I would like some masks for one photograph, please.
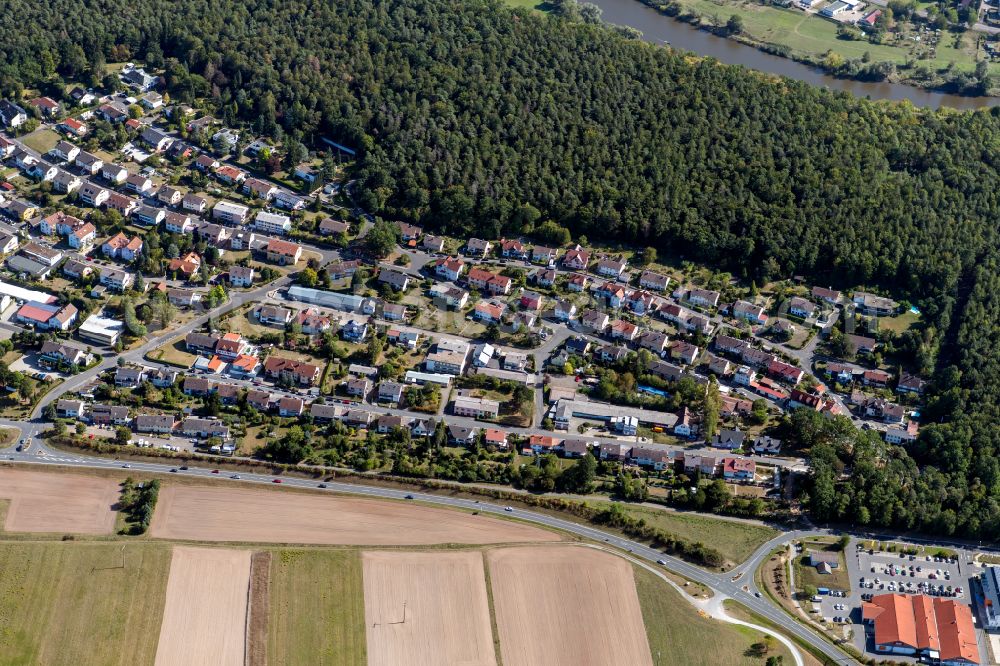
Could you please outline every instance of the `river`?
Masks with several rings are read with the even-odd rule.
[[[723,63],[741,65],[769,73],[785,76],[811,84],[848,92],[858,97],[899,101],[906,99],[918,106],[934,108],[947,107],[958,109],[972,109],[999,105],[1000,97],[968,97],[937,92],[899,83],[865,82],[834,77],[817,68],[783,57],[772,55],[730,39],[719,37],[662,14],[637,0],[587,0],[602,8],[602,19],[608,23],[633,27],[642,32],[644,40],[659,44],[668,43],[673,47],[712,57]]]

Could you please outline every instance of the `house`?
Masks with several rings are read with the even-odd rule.
[[[436,284],[430,290],[431,296],[442,300],[445,306],[457,309],[464,308],[467,303],[469,295],[466,291],[452,285],[442,284]]]
[[[248,405],[260,411],[267,412],[270,408],[275,398],[270,392],[256,389],[248,389],[246,396],[246,400]],[[311,414],[316,418],[315,410],[311,409]],[[316,407],[315,403],[312,407]]]
[[[891,379],[891,375],[884,371],[873,369],[865,369],[862,375],[862,381],[864,385],[880,388],[886,387]]]
[[[377,400],[380,402],[387,402],[393,405],[401,405],[404,401],[406,385],[401,383],[392,381],[382,381],[378,387]]]
[[[629,459],[631,454],[631,446],[627,444],[615,442],[602,441],[599,446],[600,449],[599,456],[601,460],[621,461]]]
[[[106,189],[96,185],[89,181],[85,181],[82,185],[79,191],[80,200],[86,204],[95,207],[100,207],[107,201],[110,196],[110,192]]]
[[[389,285],[394,291],[405,291],[408,289],[410,278],[406,273],[389,268],[381,268],[377,281]]]
[[[805,319],[814,315],[817,309],[815,305],[807,299],[799,297],[792,297],[789,301],[789,313],[795,316]]]
[[[457,281],[462,273],[465,263],[461,258],[455,257],[444,257],[434,261],[434,272],[440,278],[452,281]]]
[[[560,299],[556,303],[554,309],[554,314],[557,320],[567,322],[576,316],[577,310],[577,306],[568,300]]]
[[[484,430],[484,436],[483,440],[485,445],[501,449],[506,449],[508,445],[508,433],[502,430],[488,428]]]
[[[541,294],[530,291],[523,291],[519,301],[520,307],[533,311],[537,311],[541,309],[542,302],[543,298]]]
[[[297,263],[301,257],[302,249],[298,244],[288,241],[273,238],[268,240],[265,251],[266,257],[269,262],[276,263],[280,265],[293,265]]]
[[[772,354],[763,350],[747,346],[741,351],[741,359],[746,364],[755,367],[764,368],[777,358]]]
[[[123,166],[112,163],[104,163],[100,169],[101,177],[115,185],[119,185],[123,184],[129,175],[127,170]]]
[[[917,440],[919,428],[917,421],[909,421],[905,427],[893,426],[886,429],[884,437],[887,443],[898,445],[904,445],[911,444]]]
[[[586,310],[583,314],[580,321],[584,327],[596,333],[601,333],[606,329],[609,324],[609,319],[608,314],[594,310]]]
[[[156,200],[165,205],[173,207],[179,205],[183,197],[183,193],[179,190],[168,185],[164,185],[156,192]]]
[[[0,160],[4,160],[12,156],[17,149],[17,144],[3,136],[0,136]]]
[[[898,424],[903,422],[905,417],[905,409],[901,406],[881,398],[874,398],[865,401],[862,405],[866,416],[879,419],[883,422],[893,424]]]
[[[667,290],[670,281],[670,277],[647,270],[640,275],[639,286],[643,289],[649,289],[662,292]]]
[[[841,292],[827,288],[814,286],[811,291],[811,295],[815,298],[829,304],[836,305],[841,300]]]
[[[752,412],[752,401],[728,395],[722,395],[720,399],[721,403],[720,414],[725,418],[748,415]]]
[[[249,214],[249,209],[245,206],[224,200],[219,200],[212,209],[212,218],[230,225],[244,225]]]
[[[229,439],[229,427],[223,424],[220,420],[194,417],[189,417],[184,419],[181,425],[181,430],[184,435],[201,439],[216,437],[223,439]]]
[[[722,429],[707,442],[711,446],[718,448],[733,450],[742,448],[746,439],[746,434],[738,429],[733,430],[729,429]]]
[[[421,236],[422,229],[418,226],[398,221],[395,223],[400,231],[401,240],[405,242],[415,240]]]
[[[193,290],[174,288],[167,289],[167,298],[170,303],[176,306],[186,308],[191,306],[200,299],[199,293]]]
[[[781,444],[781,440],[768,436],[760,436],[754,441],[753,450],[756,454],[767,455],[774,455],[780,452]]]
[[[422,250],[433,253],[438,253],[443,251],[445,243],[445,238],[429,234],[426,234],[422,240],[420,246]]]
[[[142,204],[134,212],[132,216],[133,220],[139,224],[146,226],[155,226],[165,219],[166,213],[164,209]]]
[[[536,246],[532,248],[531,257],[531,261],[535,263],[540,263],[548,265],[555,262],[558,253],[556,249],[540,246]]]
[[[39,182],[49,182],[53,180],[59,171],[54,165],[42,160],[38,161],[29,168],[26,173],[27,176]]]
[[[401,321],[407,318],[407,310],[406,305],[386,303],[383,307],[382,317],[387,320],[394,321]]]
[[[918,395],[922,394],[926,383],[925,381],[914,375],[909,373],[902,373],[897,385],[896,392],[901,393],[912,393]]]
[[[19,253],[32,260],[49,267],[53,267],[59,263],[64,254],[59,250],[32,242],[27,242]]]
[[[457,375],[461,375],[464,370],[466,361],[466,354],[461,352],[447,351],[437,351],[427,355],[425,362],[425,367],[428,372]]]
[[[303,334],[310,335],[318,335],[323,333],[330,329],[332,324],[330,317],[324,316],[315,308],[309,308],[299,312],[296,318],[296,321],[300,327]]]
[[[366,339],[368,332],[368,324],[364,322],[360,322],[353,320],[348,320],[341,329],[340,333],[345,340],[353,342],[360,342]]]
[[[0,101],[0,121],[6,128],[14,129],[26,123],[28,118],[27,114],[23,108],[5,99]]]
[[[221,165],[219,161],[207,154],[202,154],[197,157],[193,163],[194,168],[205,173],[210,173],[220,168]]]
[[[420,334],[414,331],[402,331],[395,329],[390,329],[387,333],[387,339],[394,344],[405,346],[410,349],[415,349],[420,339]]]
[[[50,155],[60,160],[73,163],[80,152],[80,148],[74,144],[64,140],[60,140],[56,144],[49,152]]]
[[[491,242],[476,238],[470,238],[466,243],[465,248],[465,252],[471,256],[487,256],[493,247]]]
[[[235,185],[240,184],[246,180],[247,176],[246,172],[233,166],[227,164],[223,164],[214,171],[215,178],[221,182],[228,185]]]
[[[83,415],[87,408],[87,404],[81,400],[59,400],[56,404],[56,415],[65,419],[74,419],[83,418]]]
[[[603,345],[595,352],[595,356],[605,363],[614,363],[626,357],[629,353],[629,351],[626,347],[613,345]]]
[[[557,274],[556,270],[551,268],[543,268],[538,270],[533,274],[532,279],[538,286],[545,287],[549,287],[553,286],[556,280]]]
[[[448,425],[447,430],[448,443],[455,445],[460,445],[467,446],[474,443],[478,435],[479,429],[455,425]]]
[[[158,92],[152,91],[147,93],[140,98],[140,104],[145,108],[149,110],[155,110],[163,106],[163,97]]]
[[[139,386],[142,382],[144,378],[144,371],[140,368],[123,366],[116,369],[114,381],[116,387],[131,388]]]
[[[307,385],[313,384],[319,377],[321,370],[318,366],[308,363],[271,355],[264,364],[264,371],[267,376],[273,379],[279,378],[300,384]]]
[[[88,174],[94,176],[98,174],[104,165],[104,161],[100,158],[86,151],[81,150],[77,154],[75,160],[75,164]]]
[[[730,480],[754,482],[756,465],[755,461],[741,458],[725,457],[722,462],[723,475],[725,479]]]
[[[159,83],[159,78],[150,75],[144,71],[144,69],[132,66],[122,70],[121,78],[125,84],[142,92],[146,92],[151,90]]]
[[[154,386],[160,388],[172,387],[175,382],[179,373],[173,370],[159,369],[155,369],[147,372],[147,380]]]
[[[354,260],[349,261],[336,261],[327,265],[327,272],[331,279],[335,281],[353,277],[360,265],[360,261]]]
[[[639,347],[650,350],[657,355],[662,355],[667,348],[669,338],[667,334],[656,330],[648,330],[641,335],[638,340]]]
[[[74,258],[69,258],[61,267],[62,273],[68,277],[77,280],[88,277],[95,269],[82,260]]]
[[[153,183],[148,177],[137,174],[126,176],[125,187],[128,191],[138,194],[145,195],[152,189]]]
[[[96,229],[92,223],[88,222],[70,232],[67,237],[67,242],[70,247],[85,252],[92,246],[96,238]]]
[[[870,601],[862,603],[862,621],[872,629],[866,631],[871,635],[876,654],[919,656],[920,660],[953,666],[980,664],[981,657],[977,641],[975,621],[969,606],[959,601],[920,594],[915,595],[890,593],[873,596]]]
[[[778,380],[783,381],[793,386],[801,382],[806,373],[802,369],[777,359],[772,359],[767,366],[767,371],[770,376]]]
[[[258,307],[255,313],[258,320],[261,324],[275,325],[284,327],[291,322],[293,315],[292,311],[282,307],[270,305],[263,305]]]
[[[123,292],[131,287],[134,283],[134,275],[124,270],[115,267],[103,266],[100,269],[99,283],[115,291]]]
[[[543,454],[555,451],[563,441],[558,438],[550,436],[537,434],[530,435],[525,448],[536,454]]]
[[[566,269],[573,270],[586,270],[589,265],[591,255],[589,251],[584,249],[578,245],[574,248],[567,251],[562,260],[562,264]]]
[[[635,340],[639,333],[639,327],[627,321],[619,319],[612,322],[610,330],[611,339],[631,341]]]
[[[140,139],[156,152],[161,152],[170,147],[174,140],[171,136],[160,130],[151,126],[147,126],[140,135]]]
[[[253,268],[241,266],[232,266],[228,273],[228,278],[231,286],[244,288],[251,287],[255,276],[255,272]]]
[[[306,205],[307,199],[293,194],[284,190],[278,190],[274,196],[274,204],[279,208],[290,211],[295,211],[304,209]]]
[[[650,445],[651,446],[639,446],[633,447],[629,454],[629,459],[631,463],[642,467],[651,467],[658,472],[669,468],[673,461],[673,457],[671,451],[665,448],[661,448]]]
[[[500,403],[498,401],[459,395],[453,401],[453,406],[452,410],[455,415],[475,418],[496,419],[499,414]]]
[[[185,337],[185,347],[186,351],[198,354],[213,354],[216,346],[220,338],[215,335],[210,335],[194,332],[190,332]]]
[[[67,194],[76,191],[81,188],[83,181],[75,175],[61,169],[52,180],[53,190],[58,193]]]
[[[824,371],[827,376],[833,379],[840,384],[849,384],[853,382],[857,369],[849,364],[834,362],[829,362]]]
[[[326,236],[343,234],[347,234],[350,230],[350,222],[335,220],[332,218],[325,218],[318,224],[318,232],[322,235]]]
[[[171,211],[167,211],[163,219],[166,230],[173,233],[190,234],[195,230],[196,226],[194,222],[189,215]]]
[[[295,167],[293,172],[293,176],[307,183],[312,184],[320,177],[319,169],[312,164],[308,163],[302,163]]]
[[[175,423],[174,415],[165,414],[155,415],[142,414],[136,416],[134,420],[134,428],[136,432],[146,433],[149,432],[163,434],[172,433]]]
[[[34,217],[39,213],[39,209],[32,204],[15,199],[8,202],[6,206],[0,208],[0,213],[16,221],[25,221]]]
[[[8,254],[17,250],[19,242],[18,237],[13,234],[0,231],[0,255]]]
[[[573,274],[567,281],[566,286],[569,291],[580,292],[585,291],[591,279],[587,275],[579,274]]]
[[[597,263],[596,272],[603,276],[618,279],[623,274],[628,262],[623,259],[622,260],[604,258]]]
[[[279,398],[278,405],[279,415],[282,417],[298,417],[304,412],[304,403],[302,399],[289,396]]]
[[[723,357],[709,354],[709,359],[708,370],[714,374],[724,377],[727,377],[731,375],[733,371],[733,366],[731,362]]]
[[[63,364],[81,366],[85,365],[88,357],[88,355],[84,350],[72,345],[50,340],[46,340],[42,345],[39,353],[40,361],[55,366]]]
[[[225,360],[232,360],[243,354],[247,349],[247,343],[239,333],[228,332],[224,334],[216,343],[215,353]]]
[[[501,255],[505,258],[510,258],[523,259],[526,255],[524,246],[519,240],[508,240],[502,239],[500,244],[501,248]]]
[[[128,408],[124,406],[114,406],[99,404],[92,404],[88,410],[89,414],[87,417],[92,424],[97,425],[126,425],[130,422]]]
[[[207,200],[203,197],[189,193],[184,195],[181,201],[181,206],[184,210],[199,214],[203,213],[207,206]]]
[[[29,104],[40,111],[43,116],[52,117],[58,114],[61,110],[61,105],[50,97],[43,96],[30,100]]]
[[[110,192],[105,202],[106,209],[118,211],[124,217],[129,217],[139,204],[137,200],[117,192]]]
[[[528,357],[526,354],[518,352],[507,352],[502,365],[503,369],[509,371],[522,372],[527,368]]]
[[[613,416],[609,421],[611,429],[621,435],[626,436],[635,436],[637,433],[639,422],[637,417],[633,416]]]
[[[258,357],[250,354],[240,354],[230,363],[230,371],[234,376],[246,377],[256,374],[260,367],[260,361]]]
[[[482,301],[475,305],[473,316],[478,320],[487,323],[499,323],[506,310],[506,305],[500,302]]]
[[[870,316],[891,316],[895,314],[899,308],[899,304],[895,301],[889,298],[881,297],[867,292],[857,291],[852,294],[852,300],[855,305],[864,314]]]
[[[868,355],[873,353],[878,344],[875,339],[857,335],[850,334],[844,336],[848,342],[855,350],[857,354]]]
[[[512,282],[511,278],[493,273],[477,267],[472,267],[468,272],[466,278],[470,287],[496,295],[505,295],[509,293]]]
[[[65,331],[69,329],[76,320],[78,315],[77,308],[71,304],[62,305],[54,304],[46,304],[30,301],[25,303],[14,313],[14,320],[28,326],[32,326],[38,330],[58,330]]]
[[[119,233],[105,242],[102,246],[102,253],[109,258],[120,259],[126,261],[133,261],[142,253],[143,245],[142,240],[138,235],[130,239],[122,232]]]
[[[273,198],[278,189],[275,185],[266,181],[256,178],[251,177],[246,179],[242,184],[240,191],[245,194],[253,198],[269,201]]]
[[[116,101],[113,101],[106,104],[103,104],[97,109],[96,114],[108,122],[114,124],[122,123],[129,119],[128,107]]]
[[[691,303],[697,306],[707,308],[713,308],[717,307],[719,299],[721,295],[717,291],[695,288],[688,291],[686,295],[686,300]]]
[[[71,135],[80,138],[85,136],[89,132],[89,128],[85,123],[73,118],[67,118],[58,124],[57,129],[58,129],[68,135]]]
[[[699,348],[695,345],[679,340],[672,343],[669,348],[669,352],[671,359],[678,361],[687,365],[693,364],[697,358],[700,352]]]
[[[627,297],[626,302],[629,308],[639,316],[656,309],[656,304],[658,300],[663,300],[644,290],[637,290]]]
[[[387,434],[392,433],[398,429],[409,429],[409,425],[410,419],[401,416],[391,415],[381,415],[376,422],[376,432],[383,434]]]
[[[731,313],[734,318],[744,320],[754,324],[762,324],[766,322],[768,317],[762,308],[752,303],[738,299],[733,305],[731,309]]]
[[[627,293],[624,287],[618,284],[611,282],[607,282],[595,291],[596,295],[607,299],[609,306],[616,309],[621,307],[624,303]]]
[[[689,438],[693,438],[697,436],[700,429],[700,425],[701,419],[695,412],[687,407],[683,407],[678,414],[678,420],[674,427],[673,432],[676,436]]]

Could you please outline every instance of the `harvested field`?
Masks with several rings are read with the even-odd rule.
[[[118,483],[112,479],[69,474],[58,474],[2,468],[0,472],[0,499],[10,499],[3,530],[10,532],[62,532],[86,534],[110,534],[115,527],[116,512],[113,508],[119,497]]]
[[[631,565],[619,557],[588,547],[548,547],[495,548],[487,553],[502,657],[504,666],[564,666],[653,665]]]
[[[246,666],[267,666],[267,643],[270,596],[270,570],[272,558],[272,553],[268,551],[254,552],[251,561],[250,599],[249,618],[247,625],[247,651]]]
[[[159,666],[243,666],[245,658],[246,627],[252,551],[175,546],[173,552],[155,663]]]
[[[411,666],[436,666],[440,664],[461,664],[465,666],[492,666],[496,664],[482,556],[479,552],[381,552],[363,553],[364,600],[369,666],[395,666],[402,663]]]
[[[169,485],[161,489],[150,531],[152,537],[225,542],[262,542],[300,544],[357,545],[427,545],[447,543],[478,544],[559,540],[559,535],[538,528],[488,517],[400,502],[322,496],[317,494],[293,493],[269,490]]]

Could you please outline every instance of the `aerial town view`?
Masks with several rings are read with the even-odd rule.
[[[848,664],[1000,665],[1000,201],[1000,118],[988,96],[977,111],[942,94],[925,105],[871,99],[723,63],[608,22],[593,3],[412,0],[135,1],[127,9],[105,2],[8,0],[0,38],[0,662],[4,665],[793,666]],[[990,5],[893,2],[875,8],[843,1],[828,12],[895,35],[894,15],[968,41],[962,21],[992,35]],[[673,9],[625,0],[658,22]]]

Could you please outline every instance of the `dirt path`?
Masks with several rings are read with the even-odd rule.
[[[267,652],[269,609],[270,571],[272,553],[268,551],[254,552],[251,561],[250,590],[249,598],[250,602],[247,624],[247,655],[246,662],[247,666],[267,666]]]

